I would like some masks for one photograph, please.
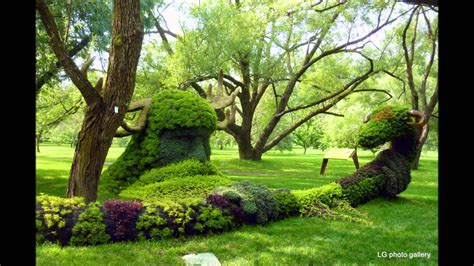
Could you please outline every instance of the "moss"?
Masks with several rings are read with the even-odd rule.
[[[123,154],[101,176],[103,187],[115,195],[135,182],[145,171],[173,163],[192,158],[202,161],[208,161],[210,156],[209,136],[216,129],[217,117],[211,105],[204,99],[193,93],[176,90],[166,90],[158,93],[153,99],[148,115],[145,129],[141,132],[134,135]]]
[[[384,183],[384,175],[380,175],[373,177],[367,177],[357,182],[355,182],[351,185],[343,188],[343,194],[345,198],[347,198],[351,205],[355,206],[359,205],[379,196],[381,188]]]
[[[413,122],[413,118],[408,113],[409,109],[402,106],[383,106],[374,110],[369,121],[360,129],[358,136],[358,144],[365,148],[374,148],[394,139],[409,135],[415,135],[415,129],[409,125],[408,122]]]

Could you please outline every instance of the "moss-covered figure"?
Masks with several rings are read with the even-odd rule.
[[[390,148],[380,152],[375,159],[359,169],[353,174],[336,181],[342,186],[344,195],[347,197],[353,206],[360,204],[380,195],[385,197],[392,198],[406,189],[411,180],[410,167],[415,155],[417,142],[417,128],[422,127],[425,123],[423,114],[417,111],[410,111],[406,108],[398,106],[383,106],[376,109],[364,119],[365,126],[361,128],[358,138],[358,143],[363,147],[372,149],[387,142],[391,142]],[[420,121],[414,121],[417,117]]]
[[[170,145],[190,147],[184,158],[192,154],[193,160],[186,160],[169,166],[151,170],[141,176],[139,181],[121,193],[122,197],[139,201],[108,200],[103,204],[86,207],[82,199],[64,199],[48,196],[37,196],[36,217],[36,237],[38,241],[49,241],[67,244],[85,245],[142,239],[161,239],[208,233],[220,233],[245,224],[264,224],[279,219],[295,215],[350,221],[370,225],[368,217],[353,207],[380,196],[392,198],[406,189],[411,180],[410,167],[417,142],[417,128],[423,127],[426,122],[421,112],[390,106],[381,107],[365,118],[366,124],[359,133],[359,145],[371,149],[390,141],[392,147],[379,153],[377,157],[351,175],[317,188],[291,191],[287,189],[271,190],[264,186],[246,182],[234,183],[220,174],[209,164],[199,162],[195,159],[207,160],[209,156],[201,129],[212,130],[215,125],[215,113],[204,111],[204,117],[193,116],[192,107],[185,103],[173,105],[171,99],[180,102],[178,95],[166,91],[155,103],[166,102],[152,108],[163,108],[162,113],[151,115],[145,132],[136,136],[115,166],[109,169],[109,179],[114,174],[118,177],[122,168],[128,175],[123,179],[113,179],[118,185],[131,182],[147,169],[162,165],[164,161],[182,160],[180,153],[171,153],[177,157],[161,158],[162,152],[163,132],[169,132],[170,136],[179,136],[177,132],[199,132],[192,139],[201,137],[202,145],[193,146],[194,141],[181,141],[169,138]],[[181,110],[194,120],[189,121],[176,114]],[[163,113],[168,113],[169,119],[165,119]]]
[[[116,194],[135,182],[145,171],[188,159],[194,158],[202,162],[208,161],[211,153],[210,149],[209,138],[212,132],[216,129],[217,117],[213,107],[204,99],[193,93],[176,90],[166,90],[159,93],[152,98],[143,129],[134,135],[123,154],[102,175],[104,188]]]

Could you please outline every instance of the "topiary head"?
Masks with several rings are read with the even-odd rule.
[[[408,108],[401,106],[380,106],[364,118],[365,125],[360,129],[358,137],[358,144],[363,147],[371,149],[380,146],[387,142],[392,142],[392,147],[402,154],[410,157],[414,150],[417,140],[416,136],[417,136],[416,128],[422,128],[426,123],[423,113],[413,110],[408,110]]]
[[[177,90],[166,90],[157,94],[153,99],[149,114],[147,131],[148,136],[153,135],[159,140],[158,148],[159,152],[160,164],[165,165],[187,159],[194,158],[202,162],[209,160],[210,152],[209,138],[211,134],[216,128],[217,120],[217,116],[211,105],[204,99],[193,93]]]
[[[122,131],[119,136],[133,135],[124,153],[103,173],[101,178],[106,189],[117,194],[137,180],[145,171],[188,159],[196,159],[202,162],[209,160],[210,154],[209,136],[216,129],[217,121],[217,115],[209,102],[198,95],[190,92],[175,90],[165,90],[158,93],[151,99],[130,104],[129,108],[130,112],[142,110],[135,126],[129,126],[123,121],[122,126],[127,132]]]

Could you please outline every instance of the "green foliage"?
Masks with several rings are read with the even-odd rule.
[[[371,225],[372,223],[365,214],[352,207],[348,201],[343,199],[334,202],[333,206],[331,207],[323,203],[317,203],[311,206],[302,213],[303,216],[316,216],[324,219],[333,220],[339,220],[351,222],[359,223],[367,225]]]
[[[43,238],[42,226],[43,228],[43,223],[41,219],[40,213],[39,213],[37,209],[35,212],[35,225],[36,243],[40,243],[43,242],[44,236]]]
[[[173,178],[180,178],[188,176],[203,175],[220,175],[220,174],[215,166],[209,162],[201,162],[195,159],[189,159],[176,163],[172,164],[159,168],[155,168],[148,171],[143,174],[132,186],[141,186],[153,183],[162,181]]]
[[[145,205],[145,211],[140,215],[138,220],[136,224],[138,239],[142,240],[146,239],[159,240],[170,238],[172,234],[172,231],[169,227],[168,229],[166,220],[160,212],[155,204]]]
[[[408,125],[408,122],[413,122],[413,118],[408,113],[408,108],[401,106],[381,106],[374,110],[371,115],[370,119],[361,129],[358,136],[358,142],[362,147],[369,148],[374,148],[396,138],[411,134],[414,134],[414,129]]]
[[[199,208],[199,214],[197,217],[197,221],[194,227],[195,230],[202,233],[207,232],[221,232],[226,231],[231,228],[233,219],[231,215],[225,215],[219,208],[215,208],[211,206],[206,206],[204,205]]]
[[[55,23],[58,29],[61,39],[65,41],[64,46],[69,51],[84,39],[90,37],[89,45],[80,50],[76,57],[85,58],[93,51],[106,51],[109,44],[110,46],[110,40],[112,25],[112,6],[110,1],[45,1],[52,15],[55,19]],[[39,14],[37,12],[36,25],[36,47],[37,51],[36,56],[36,81],[53,68],[50,67],[58,61],[50,46],[50,41],[43,24],[39,18]],[[56,82],[62,78],[56,73],[60,71],[53,71],[53,81]],[[65,39],[66,33],[68,33]]]
[[[296,190],[292,192],[296,197],[297,200],[300,207],[300,212],[303,213],[309,209],[313,208],[316,204],[317,206],[321,205],[325,205],[331,208],[335,203],[335,202],[341,199],[343,195],[342,188],[339,184],[333,182],[331,183],[317,188],[302,190]]]
[[[207,101],[196,94],[184,91],[171,89],[160,92],[153,98],[153,102],[149,117],[150,128],[154,131],[158,132],[165,128],[168,129],[173,129],[178,127],[189,128],[199,128],[201,127],[215,130],[217,121],[217,116],[213,108]]]
[[[83,117],[83,109],[85,104],[79,91],[73,86],[57,86],[53,87],[49,85],[44,85],[41,90],[41,93],[37,94],[36,99],[36,134],[40,135],[43,140],[47,140],[54,143],[61,144],[65,143],[69,144],[73,142],[80,128]]]
[[[73,245],[81,246],[84,245],[95,245],[107,243],[110,241],[110,237],[106,231],[106,226],[104,222],[104,215],[102,212],[98,203],[91,203],[87,209],[79,215],[78,222],[73,226],[72,231],[73,235],[70,242]]]
[[[284,218],[292,216],[299,214],[299,205],[296,196],[288,191],[287,192],[281,191],[278,191],[274,192],[274,197],[277,203],[277,208],[278,218]]]
[[[188,203],[191,201],[204,199],[215,188],[233,183],[234,182],[222,176],[212,175],[197,175],[193,176],[187,176],[183,177],[166,179],[165,181],[153,183],[142,186],[132,186],[120,193],[120,197],[126,199],[131,199],[143,201],[152,201],[171,200],[177,202]]]
[[[355,182],[349,186],[343,188],[343,196],[348,199],[352,206],[356,206],[380,195],[380,190],[383,185],[384,181],[384,175],[378,175],[373,177],[368,177],[357,182]]]
[[[182,205],[175,202],[169,202],[166,204],[161,206],[164,212],[167,216],[170,221],[170,225],[173,230],[173,236],[181,236],[185,235],[187,227],[189,229],[189,225],[196,213],[196,211],[188,205],[189,206]]]
[[[293,137],[293,143],[300,146],[304,149],[304,153],[306,154],[306,149],[310,147],[317,148],[321,148],[321,141],[323,137],[323,132],[321,124],[315,119],[310,119],[301,126],[299,127],[292,133]]]
[[[209,103],[196,94],[177,90],[166,90],[160,92],[153,97],[152,103],[149,111],[146,128],[141,132],[133,136],[124,153],[102,175],[103,183],[107,190],[117,194],[135,182],[145,171],[171,163],[195,157],[200,160],[208,160],[210,155],[209,136],[216,127],[217,116]],[[163,143],[160,140],[166,132]]]
[[[235,146],[236,142],[234,138],[230,135],[220,130],[216,130],[211,136],[210,141],[211,145],[213,148],[222,150],[225,147],[231,148]]]
[[[184,160],[193,158],[202,162],[209,161],[211,152],[209,141],[209,137],[213,130],[206,128],[177,128],[172,130],[164,129],[160,137],[159,151],[160,165],[166,165]]]
[[[334,182],[318,188],[295,191],[293,193],[297,199],[301,215],[311,217],[316,216],[325,219],[336,220],[340,220],[370,224],[365,216],[350,206],[350,202],[345,197],[344,190],[340,184]]]
[[[227,198],[233,203],[238,204],[243,210],[247,220],[247,222],[251,223],[264,224],[277,217],[277,202],[273,194],[266,186],[259,184],[255,184],[248,181],[245,181],[228,186],[216,189],[213,193],[215,194],[222,195]]]
[[[58,241],[63,245],[67,244],[71,236],[71,230],[73,221],[81,209],[86,206],[84,199],[82,197],[64,198],[46,195],[43,194],[35,198],[38,205],[37,211],[39,212],[39,216],[36,220],[40,219],[41,223],[36,222],[36,226],[41,226],[41,230],[36,230],[44,233],[45,240]]]

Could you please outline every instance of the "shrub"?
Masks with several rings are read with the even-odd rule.
[[[190,159],[177,163],[168,165],[164,167],[160,168],[155,168],[143,174],[132,186],[141,186],[153,183],[162,181],[173,178],[180,178],[188,176],[203,175],[220,175],[216,167],[209,162],[205,162],[203,163],[195,159]]]
[[[145,211],[140,215],[136,225],[137,232],[139,240],[148,239],[158,240],[170,238],[173,232],[169,227],[167,222],[163,210],[152,204],[145,207]]]
[[[80,246],[85,245],[94,245],[106,243],[110,242],[110,237],[106,231],[106,226],[104,222],[104,215],[99,206],[98,203],[91,203],[87,209],[79,215],[78,221],[72,229],[72,233],[71,244]]]
[[[197,217],[197,221],[194,228],[197,232],[203,233],[210,232],[214,233],[218,233],[226,231],[232,227],[232,223],[233,217],[229,215],[227,215],[218,208],[215,208],[211,205],[201,205],[199,209],[199,213]]]
[[[119,241],[136,240],[136,235],[135,224],[142,209],[143,205],[139,202],[129,202],[113,199],[115,200],[109,200],[104,202],[103,206],[106,211],[105,220],[107,233],[111,236],[112,241]]]
[[[43,242],[44,238],[43,233],[43,222],[41,219],[40,211],[39,207],[40,208],[38,203],[36,203],[35,217],[36,239],[36,243],[40,243]]]
[[[214,207],[219,208],[225,213],[230,214],[233,218],[233,223],[234,223],[238,225],[242,223],[244,221],[245,217],[244,213],[242,209],[239,205],[232,202],[229,199],[222,195],[216,194],[211,194],[206,198],[206,202]]]
[[[299,214],[299,207],[298,202],[296,197],[288,191],[287,192],[283,191],[275,191],[274,194],[275,199],[277,202],[277,208],[278,218],[281,218],[280,219],[292,216]]]
[[[38,213],[36,225],[42,227],[36,231],[42,233],[45,240],[54,242],[58,241],[62,246],[67,245],[72,235],[72,227],[77,219],[79,213],[86,205],[83,198],[79,197],[69,198],[63,198],[46,195],[36,196],[37,206],[36,212]],[[37,222],[41,220],[41,224]]]
[[[219,233],[227,230],[232,227],[232,216],[213,206],[202,202],[186,204],[179,204],[175,202],[167,201],[147,204],[145,210],[140,216],[136,224],[140,239],[153,239],[158,240],[173,237],[180,237],[193,234],[206,233]]]
[[[277,217],[277,203],[271,191],[266,186],[259,184],[254,184],[245,180],[244,182],[237,183],[226,187],[219,188],[214,191],[214,194],[218,194],[224,196],[231,202],[240,206],[244,213],[246,222],[251,223],[264,224]]]
[[[191,234],[193,231],[193,222],[197,216],[196,210],[191,205],[179,204],[175,202],[169,202],[165,203],[161,202],[157,205],[162,208],[169,225],[173,233],[173,236],[176,237],[183,236],[187,234]]]
[[[197,175],[195,176],[190,176],[179,178],[168,179],[164,181],[150,184],[143,186],[133,186],[121,192],[120,197],[124,199],[131,199],[143,201],[170,200],[182,203],[188,203],[194,200],[203,200],[211,191],[217,187],[233,183],[233,181],[221,176],[210,175],[210,176]]]

